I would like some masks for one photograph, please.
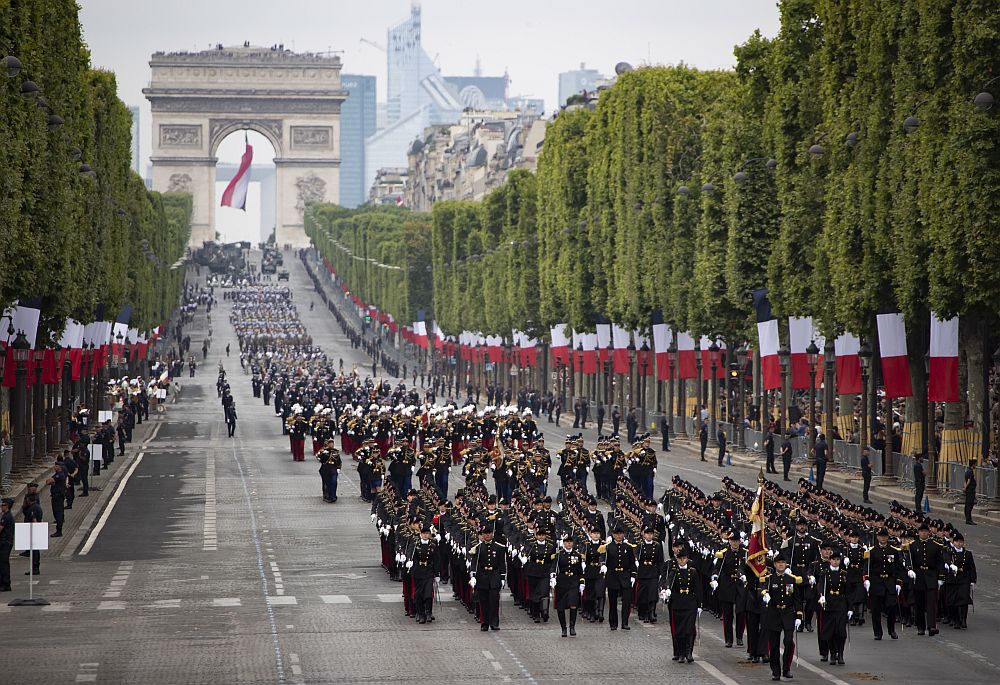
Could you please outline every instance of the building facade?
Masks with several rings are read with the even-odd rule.
[[[341,108],[340,120],[341,126],[340,204],[345,207],[354,208],[364,203],[367,199],[368,187],[365,181],[365,161],[366,139],[375,134],[377,122],[376,76],[341,74],[341,87],[349,93]]]
[[[503,183],[509,170],[521,168],[535,170],[542,145],[546,123],[532,110],[528,112],[514,111],[469,111],[464,113],[457,124],[430,126],[412,143],[408,154],[408,175],[404,204],[417,211],[429,211],[434,203],[449,199],[478,200]]]
[[[562,107],[566,105],[568,98],[583,91],[591,91],[596,90],[597,86],[608,79],[596,70],[586,68],[585,63],[581,63],[579,69],[559,74],[559,106]]]

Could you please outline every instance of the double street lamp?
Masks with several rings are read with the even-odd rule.
[[[739,400],[738,411],[733,413],[732,419],[734,424],[736,442],[738,448],[742,449],[746,447],[745,427],[746,423],[745,417],[746,411],[745,388],[745,369],[749,354],[746,343],[742,343],[736,350],[736,358],[738,393]],[[735,424],[739,420],[739,426]]]
[[[710,361],[710,368],[711,372],[709,384],[711,408],[710,419],[710,439],[716,440],[717,432],[717,418],[718,404],[717,399],[718,391],[717,370],[719,362],[720,351],[720,347],[717,342],[713,340],[708,348]]]
[[[859,349],[858,355],[860,359],[861,373],[861,401],[862,407],[861,414],[859,443],[862,450],[871,445],[871,437],[869,434],[869,403],[868,384],[873,353],[870,345],[866,339],[862,339]]]
[[[14,465],[26,465],[30,458],[27,447],[28,437],[26,433],[26,387],[27,363],[31,353],[31,347],[23,331],[18,331],[14,340],[9,347],[9,355],[6,363],[15,363],[15,383],[12,400],[13,412],[13,427]]]
[[[789,427],[786,424],[788,417],[788,377],[790,369],[791,357],[791,353],[787,345],[782,345],[777,352],[781,373],[781,384],[779,410],[779,432],[786,435],[789,431]]]
[[[815,447],[817,434],[816,427],[817,422],[816,415],[816,409],[815,384],[819,355],[819,350],[813,339],[806,350],[810,373],[809,399],[810,405],[810,424],[808,433],[809,439],[809,458],[810,464],[816,463]]]

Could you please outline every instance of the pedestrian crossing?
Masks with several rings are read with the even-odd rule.
[[[403,604],[403,596],[399,593],[375,593],[371,594],[327,594],[298,597],[291,595],[278,595],[243,597],[138,599],[128,600],[115,599],[68,601],[56,601],[50,597],[51,604],[42,608],[42,612],[49,613],[84,612],[94,611],[103,612],[142,611],[157,612],[167,610],[227,609],[268,606],[275,607],[315,607],[332,606],[371,607],[375,605]],[[457,600],[448,592],[438,597],[441,605],[457,604]],[[11,613],[12,608],[0,603],[0,614]],[[507,596],[506,601],[513,601]]]

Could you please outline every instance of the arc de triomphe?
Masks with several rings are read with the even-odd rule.
[[[277,48],[221,47],[200,52],[155,53],[149,61],[152,73],[149,87],[143,90],[152,107],[152,181],[154,190],[191,192],[194,199],[191,246],[215,239],[215,169],[218,146],[228,134],[249,128],[265,136],[275,149],[276,185],[276,244],[308,245],[303,228],[303,211],[306,203],[318,201],[335,202],[339,201],[340,108],[348,93],[341,86],[341,62],[338,56],[300,54]]]

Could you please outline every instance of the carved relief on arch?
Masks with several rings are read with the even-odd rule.
[[[310,171],[306,176],[297,178],[295,183],[297,190],[297,202],[295,207],[298,213],[302,214],[308,204],[322,202],[326,199],[326,182],[314,173]]]
[[[258,131],[270,139],[273,143],[282,141],[282,119],[244,119],[222,118],[210,118],[209,123],[210,137],[213,149],[217,147],[223,135],[227,133],[242,129],[248,129]],[[280,147],[275,143],[275,153],[280,155]]]
[[[185,173],[173,173],[169,178],[167,192],[180,192],[191,193],[193,180],[189,174]]]

